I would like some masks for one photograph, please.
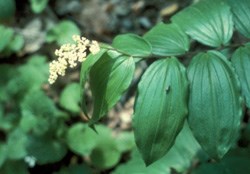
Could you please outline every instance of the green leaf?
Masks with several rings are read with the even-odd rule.
[[[54,163],[59,161],[66,155],[67,149],[65,145],[61,142],[53,137],[47,136],[29,136],[27,147],[28,154],[36,159],[38,164],[42,165],[50,163]]]
[[[214,47],[218,47],[222,45],[226,45],[230,40],[232,36],[233,32],[233,23],[231,11],[229,6],[222,0],[203,0],[185,9],[172,17],[172,21],[177,24],[189,35],[194,39],[198,41],[203,44]]]
[[[49,74],[49,67],[45,56],[38,55],[34,55],[30,57],[29,58],[29,62],[17,68],[17,72],[16,72],[19,76],[15,75],[8,84],[7,87],[8,92],[17,98],[21,100],[22,100],[26,93],[34,89],[41,89],[41,85],[47,81]]]
[[[94,102],[94,108],[93,115],[91,119],[90,124],[97,122],[100,118],[104,116],[109,109],[115,105],[122,95],[124,91],[128,88],[132,80],[135,68],[135,64],[132,57],[123,56],[114,54],[110,52],[104,54],[93,66],[90,71],[90,88],[93,96]]]
[[[89,155],[92,163],[95,167],[102,169],[107,169],[112,167],[118,163],[121,155],[121,152],[118,147],[117,140],[112,137],[112,130],[107,127],[99,125],[96,126],[96,131],[99,133],[97,134],[90,128],[86,125],[81,123],[77,123],[79,124],[76,124],[70,128],[67,134],[67,143],[72,151],[76,153],[84,156]]]
[[[40,117],[38,116],[45,117],[51,117],[55,116],[58,111],[53,102],[43,91],[37,90],[33,90],[35,91],[31,91],[26,95],[21,104],[21,109],[24,111],[30,112],[30,114],[36,117]],[[39,101],[41,102],[36,102]]]
[[[35,128],[37,126],[39,119],[38,119],[30,112],[26,110],[22,110],[22,115],[23,115],[20,121],[19,125],[21,129],[25,132],[28,132]],[[40,131],[43,132],[45,131]]]
[[[200,148],[199,144],[197,142],[193,136],[187,124],[185,124],[183,128],[177,137],[175,143],[168,153],[162,158],[151,165],[147,167],[145,166],[143,161],[139,153],[135,151],[132,155],[132,159],[125,164],[121,164],[121,165],[117,167],[113,174],[128,174],[126,173],[135,174],[170,174],[172,169],[175,169],[177,172],[182,173],[187,170],[190,166]]]
[[[134,136],[132,132],[121,132],[116,139],[116,141],[118,148],[121,152],[126,152],[133,149],[135,147]]]
[[[83,164],[75,164],[77,165],[72,165],[68,167],[62,167],[62,169],[58,172],[54,173],[57,174],[91,174],[93,173],[89,167],[87,165]]]
[[[80,94],[79,96],[80,89],[80,85],[77,83],[72,83],[65,87],[61,94],[59,102],[60,105],[67,110],[72,112],[73,113],[79,113],[81,109],[80,108]]]
[[[85,98],[84,94],[85,92],[85,84],[86,84],[89,73],[89,72],[92,67],[103,55],[106,51],[105,49],[101,49],[97,54],[93,55],[94,54],[89,54],[86,60],[82,63],[80,75],[80,84],[81,88],[80,91],[81,103],[81,107],[85,115],[88,116],[87,107]]]
[[[114,138],[113,137],[112,133],[112,129],[111,129],[108,127],[104,125],[98,125],[97,124],[96,129],[98,133],[99,134],[95,134],[99,137],[98,138],[99,143],[102,143],[105,139],[105,141],[108,140],[112,140],[112,142]]]
[[[89,155],[96,145],[97,143],[97,134],[90,128],[86,125],[81,123],[79,123],[74,125],[68,130],[67,135],[67,143],[70,149],[74,152],[80,155]]]
[[[9,159],[14,159],[12,160],[20,159],[24,158],[27,154],[26,147],[27,141],[27,137],[20,129],[16,129],[8,135],[7,146],[7,148],[8,154],[7,154]]]
[[[215,51],[211,51],[206,53],[201,53],[194,57],[188,69],[188,76],[190,83],[189,112],[189,124],[196,138],[204,150],[208,153],[211,158],[218,159],[222,158],[229,149],[235,144],[239,134],[242,112],[242,100],[238,83],[237,78],[231,66],[226,58],[220,53]]]
[[[201,149],[201,148],[199,144],[194,137],[193,134],[190,129],[186,121],[183,128],[177,137],[175,143],[173,147],[169,152],[168,154],[164,156],[165,163],[169,165],[168,166],[175,169],[179,172],[182,172],[188,169],[194,160],[197,159],[198,153],[205,155]]]
[[[237,148],[229,152],[221,162],[221,165],[227,169],[227,173],[228,171],[232,172],[229,174],[237,174],[241,173],[242,174],[246,174],[250,173],[250,165],[249,167],[250,161],[250,149]]]
[[[119,162],[121,155],[120,149],[119,151],[115,138],[112,135],[112,130],[109,128],[102,125],[97,125],[96,127],[96,131],[99,133],[92,137],[92,138],[96,139],[96,145],[92,151],[90,155],[91,163],[96,167],[100,169],[108,169],[113,167]]]
[[[184,121],[187,114],[187,98],[188,82],[185,74],[186,72],[184,67],[176,58],[172,57],[173,58],[159,60],[152,64],[146,71],[142,78],[138,88],[138,96],[136,100],[133,123],[136,143],[147,166],[148,165],[163,157],[167,153],[174,143],[176,137],[183,126]]]
[[[154,55],[161,56],[171,56],[184,54],[185,52],[189,50],[189,41],[188,37],[177,25],[173,24],[168,24],[160,23],[154,27],[148,32],[144,35],[144,37],[152,46],[152,52]]]
[[[231,9],[233,13],[233,17],[236,29],[242,34],[246,37],[249,38],[250,38],[250,13],[249,15],[250,7],[250,1],[248,0],[242,0],[238,1],[232,0],[227,0],[227,1],[231,7]]]
[[[150,55],[152,50],[151,46],[146,40],[139,36],[134,34],[123,34],[115,37],[112,44],[113,47],[123,52],[132,56],[145,57]]]
[[[203,164],[193,171],[192,174],[232,174],[227,172],[226,171],[225,167],[221,165],[216,163],[215,164],[211,164],[207,163],[209,164]]]
[[[2,53],[3,56],[7,57],[11,55],[13,53],[15,53],[22,49],[22,48],[24,45],[24,39],[22,35],[17,34],[16,33],[5,48]]]
[[[18,51],[23,47],[24,43],[24,39],[22,35],[20,35],[16,34],[13,39],[9,44],[8,49],[12,51],[12,52],[16,52]]]
[[[203,164],[194,170],[195,171],[191,173],[194,174],[209,174],[213,173],[214,174],[246,174],[250,173],[250,165],[249,167],[250,160],[249,155],[250,157],[250,151],[245,149],[236,149],[232,151],[227,155],[220,161],[216,163],[207,163]]]
[[[100,144],[96,147],[92,151],[90,156],[92,164],[96,167],[102,169],[108,169],[114,167],[119,161],[121,156],[121,152],[118,149],[115,142],[113,141],[104,141],[104,142]]]
[[[0,168],[1,168],[5,161],[7,157],[8,149],[7,145],[2,143],[0,143]]]
[[[10,80],[11,79],[15,76],[16,76],[17,71],[12,65],[8,64],[1,64],[0,67],[1,71],[0,76],[0,102],[4,102],[9,100],[9,102],[11,97],[10,97],[6,87]]]
[[[69,43],[73,43],[72,36],[75,35],[80,35],[81,32],[80,31],[76,24],[74,22],[67,20],[62,20],[61,22],[56,25],[50,30],[48,31],[46,39],[47,42],[51,42],[56,41],[58,45],[66,44]]]
[[[21,160],[19,161],[15,160],[11,161],[13,160],[10,160],[6,161],[4,165],[0,168],[0,173],[3,174],[17,174],[18,171],[18,174],[29,174],[27,166],[22,159],[22,162]]]
[[[0,0],[0,23],[2,19],[3,20],[7,20],[12,17],[14,16],[16,8],[16,5],[15,0]],[[3,36],[5,35],[2,35],[3,33],[0,34]]]
[[[246,128],[245,129],[243,133],[243,138],[249,142],[250,142],[250,123],[248,123]]]
[[[5,132],[9,132],[9,131],[13,130],[13,127],[14,129],[20,117],[20,113],[18,113],[18,109],[13,107],[11,112],[4,113],[0,119],[0,129]],[[16,106],[15,104],[14,107]]]
[[[55,106],[55,105],[52,100],[41,91],[39,90],[32,90],[26,95],[21,104],[21,109],[22,117],[20,122],[20,126],[23,131],[28,132],[32,131],[34,134],[39,135],[43,135],[49,131],[51,128],[52,130],[56,121],[58,127],[58,119],[55,117],[57,116],[59,112]]]
[[[250,71],[250,45],[242,47],[241,47],[237,49],[234,53],[232,57],[232,63],[235,68],[237,74],[239,78],[241,84],[243,96],[245,97],[246,104],[249,109],[250,107],[250,75],[249,77]]]
[[[41,13],[46,7],[48,3],[48,0],[30,0],[31,6],[32,11],[35,13]]]
[[[1,32],[0,39],[0,52],[4,50],[9,43],[13,37],[14,36],[14,32],[11,28],[7,28],[3,26],[0,25],[0,34]],[[1,1],[2,1],[4,0],[0,0]]]

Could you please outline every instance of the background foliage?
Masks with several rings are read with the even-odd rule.
[[[29,0],[24,1],[0,0],[0,43],[0,174],[18,173],[22,174],[43,173],[59,174],[106,173],[120,174],[127,173],[164,174],[177,173],[204,174],[208,173],[233,174],[239,173],[246,174],[250,173],[249,164],[250,160],[249,87],[249,46],[248,41],[250,30],[249,22],[250,0],[243,0],[238,2],[231,0],[223,0],[205,1],[189,7],[193,1],[112,1],[97,0],[89,1],[70,0],[70,1]],[[115,51],[101,52],[84,62],[81,69],[71,70],[68,75],[50,87],[47,82],[49,69],[48,62],[55,59],[53,50],[62,44],[72,42],[71,38],[72,34],[82,34],[90,38],[110,43],[124,55]],[[176,133],[168,134],[168,138],[176,139],[175,143],[164,142],[162,147],[154,147],[155,142],[162,138],[161,133],[152,141],[150,134],[153,130],[152,124],[154,120],[147,120],[138,116],[157,114],[162,121],[157,127],[168,127]],[[222,116],[216,124],[225,123],[225,127],[214,134],[213,127],[206,126],[210,134],[203,135],[197,125],[201,122],[212,123],[216,112]],[[220,108],[207,106],[201,96],[208,90],[213,91],[212,100],[220,104]],[[201,147],[208,152],[224,155],[226,150],[231,149],[220,161],[213,161]],[[135,138],[131,127],[131,119],[137,86],[138,90],[135,108],[134,126]],[[200,121],[196,108],[203,108],[209,119]],[[224,88],[210,88],[209,76],[217,78],[217,83]],[[96,132],[87,125],[89,110],[95,110],[89,124],[99,123],[95,126]],[[179,120],[164,120],[161,115],[175,113]],[[156,101],[150,99],[155,96],[162,96],[163,93],[173,97],[170,101],[162,98]],[[152,145],[150,152],[147,146],[138,150],[135,145],[136,138],[137,145],[147,140],[147,145]],[[204,135],[219,144],[215,147],[203,142]],[[189,107],[185,102],[187,98],[187,80],[191,81]],[[224,91],[230,91],[222,101],[215,97]],[[233,120],[229,130],[234,130],[225,136],[223,131],[229,126],[227,120]],[[198,115],[189,119],[189,124],[185,121],[188,107],[191,115]],[[243,111],[239,88],[240,83],[245,103]],[[176,108],[169,107],[159,109],[159,105],[167,105],[172,102]],[[168,79],[157,74],[158,70],[170,75]],[[155,162],[146,168],[144,163],[148,157],[148,163]],[[185,95],[179,100],[175,100],[175,95]],[[190,79],[205,79],[194,83]],[[237,104],[228,105],[232,99]],[[215,149],[222,144],[224,149]],[[228,141],[220,142],[224,136]],[[200,51],[217,49],[204,53]],[[167,56],[172,58],[158,60]],[[191,92],[205,89],[199,93]],[[195,66],[204,62],[204,66]],[[80,102],[86,104],[81,108]],[[189,65],[187,73],[184,69]],[[220,76],[216,73],[220,69]],[[178,89],[176,94],[173,89]],[[149,101],[147,106],[144,101]],[[204,85],[208,88],[200,88]]]

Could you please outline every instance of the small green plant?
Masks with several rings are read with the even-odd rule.
[[[0,37],[0,58],[9,56],[10,55],[14,53],[16,53],[21,50],[24,44],[24,40],[23,36],[15,32],[14,29],[0,25],[0,33],[2,33]]]
[[[76,24],[71,21],[67,20],[63,20],[61,21],[50,29],[47,33],[46,38],[46,42],[50,43],[55,41],[58,45],[62,45],[67,43],[71,43],[72,41],[72,35],[78,35],[80,34],[80,30],[76,25]]]
[[[58,75],[64,75],[68,65],[75,66],[77,61],[83,61],[81,71],[80,84],[82,107],[83,112],[90,118],[89,123],[92,128],[116,103],[130,86],[137,62],[151,59],[155,61],[149,66],[143,75],[138,86],[137,95],[134,108],[133,125],[136,144],[147,166],[155,162],[168,154],[184,124],[186,118],[196,140],[198,141],[202,148],[212,159],[219,160],[234,146],[239,137],[243,110],[243,106],[250,107],[250,46],[247,39],[245,43],[234,43],[233,31],[237,32],[250,39],[250,20],[248,12],[250,11],[250,0],[237,1],[231,0],[202,0],[172,16],[170,24],[161,23],[155,26],[142,37],[134,34],[125,34],[115,37],[111,45],[90,41],[84,38],[74,36],[75,44],[64,45],[56,54],[59,58],[57,62],[52,62],[50,66],[51,74],[50,83],[54,82]],[[92,93],[94,108],[92,114],[88,111],[84,96],[85,84],[88,79]],[[193,51],[191,45],[200,43]]]
[[[29,0],[30,2],[31,8],[34,13],[38,14],[42,12],[46,7],[49,1],[50,0]]]
[[[20,174],[28,174],[33,167],[40,166],[44,166],[62,161],[68,152],[74,153],[74,156],[88,157],[90,162],[83,164],[70,164],[58,170],[58,174],[65,173],[85,173],[90,174],[94,172],[89,166],[91,165],[95,167],[96,172],[103,170],[109,169],[117,165],[123,153],[130,151],[135,146],[133,134],[130,132],[122,132],[113,137],[111,129],[103,125],[97,125],[96,130],[100,133],[98,135],[84,123],[67,123],[72,119],[71,116],[75,119],[77,114],[79,115],[80,111],[78,104],[80,99],[79,94],[80,85],[75,82],[66,86],[60,96],[59,103],[62,108],[57,107],[53,99],[47,96],[46,91],[41,88],[46,88],[47,80],[49,76],[48,71],[49,67],[47,61],[47,57],[42,55],[32,55],[25,64],[18,65],[4,64],[0,64],[0,131],[1,135],[0,142],[0,174],[15,174],[17,169]],[[70,105],[67,103],[71,101]]]

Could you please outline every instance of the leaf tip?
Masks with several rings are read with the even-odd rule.
[[[144,161],[145,166],[148,167],[153,163],[156,162],[149,158],[146,159],[143,159]]]
[[[97,134],[98,134],[98,132],[94,124],[95,123],[90,122],[89,125],[90,128]]]
[[[161,157],[158,157],[154,155],[143,155],[142,153],[142,156],[145,166],[148,167],[153,164],[160,159],[161,159],[162,155]]]

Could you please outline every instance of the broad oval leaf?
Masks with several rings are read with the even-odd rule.
[[[240,88],[235,74],[231,66],[224,56],[220,53],[215,51],[205,53],[201,53],[194,57],[188,69],[188,78],[190,82],[189,111],[188,121],[194,135],[204,150],[208,153],[211,158],[218,159],[222,158],[225,154],[236,141],[239,132],[242,113],[242,99],[240,95]]]
[[[247,46],[238,48],[234,53],[232,57],[232,63],[235,68],[236,72],[237,73],[241,84],[242,90],[243,95],[244,95],[247,107],[250,108],[250,70],[250,45]]]
[[[109,128],[105,126],[101,125],[97,125],[96,128],[97,133],[98,131],[98,136],[96,133],[97,143],[93,150],[91,151],[90,158],[92,165],[100,169],[109,169],[115,166],[119,161],[121,156],[121,152],[118,147],[118,145],[115,139],[112,134],[112,130]]]
[[[84,95],[85,91],[85,85],[87,81],[89,73],[89,72],[91,68],[103,55],[106,51],[105,49],[101,49],[98,53],[94,55],[95,54],[89,54],[86,60],[82,63],[80,75],[80,82],[81,90],[80,88],[81,103],[81,107],[85,115],[88,116],[88,112],[87,109],[85,97]]]
[[[56,24],[53,28],[49,30],[46,36],[46,40],[47,42],[51,42],[56,41],[58,45],[68,44],[69,43],[73,43],[74,41],[72,39],[72,35],[80,35],[81,32],[77,25],[73,22],[69,20],[61,20],[60,23]]]
[[[93,97],[94,103],[94,107],[93,114],[91,119],[90,124],[97,122],[100,118],[104,116],[109,109],[115,105],[122,95],[124,91],[128,88],[133,78],[134,71],[135,65],[134,61],[132,57],[122,56],[123,55],[112,54],[112,52],[108,52],[102,56],[90,70],[90,87]]]
[[[170,174],[172,170],[173,169],[179,173],[184,173],[190,166],[197,155],[198,151],[200,151],[200,146],[193,136],[193,135],[187,123],[185,123],[174,144],[167,154],[162,158],[151,165],[146,167],[144,164],[142,159],[138,152],[133,153],[131,158],[128,162],[117,167],[113,174],[148,174]]]
[[[22,159],[26,156],[27,156],[26,145],[27,141],[27,137],[24,132],[20,129],[17,128],[8,135],[7,146],[7,155],[9,159],[15,160]]]
[[[242,34],[246,37],[249,38],[250,38],[250,12],[249,14],[250,8],[250,1],[248,0],[242,0],[238,1],[234,0],[227,0],[227,1],[231,7],[231,9],[233,13],[233,17],[236,29]]]
[[[37,164],[41,165],[58,162],[59,161],[61,161],[66,154],[67,152],[67,148],[66,146],[61,140],[57,140],[51,136],[34,136],[32,135],[28,137],[27,150],[29,155],[34,157],[36,160]]]
[[[14,30],[10,28],[5,27],[0,25],[0,30],[1,34],[0,39],[0,52],[2,52],[8,45],[11,41],[14,36]]]
[[[216,163],[206,163],[202,164],[195,169],[193,170],[192,174],[249,174],[250,172],[250,157],[249,159],[250,154],[250,150],[246,148],[239,148],[239,147],[232,150],[220,161]]]
[[[31,6],[32,11],[37,14],[41,13],[46,7],[48,3],[48,0],[30,0]]]
[[[183,126],[184,120],[187,113],[187,94],[188,84],[185,72],[185,68],[181,65],[177,59],[173,57],[174,58],[165,59],[157,61],[148,68],[142,78],[138,88],[138,95],[135,106],[135,110],[133,122],[136,143],[147,166],[150,164],[164,156],[172,146],[176,137]]]
[[[67,85],[62,92],[60,96],[59,102],[60,106],[61,106],[65,109],[71,112],[76,114],[79,113],[80,109],[79,103],[80,101],[80,94],[79,96],[80,87],[79,83],[72,83],[68,85]]]
[[[93,165],[98,168],[103,169],[109,169],[115,166],[119,161],[121,157],[121,153],[117,147],[115,141],[108,141],[104,140],[104,141],[96,146],[92,151],[90,155],[90,158]]]
[[[16,174],[18,170],[18,174],[30,174],[30,172],[28,170],[27,163],[24,162],[24,160],[9,160],[4,163],[4,164],[0,169],[0,173],[3,174]]]
[[[184,54],[185,52],[189,50],[189,41],[188,37],[177,25],[173,24],[168,24],[160,23],[154,27],[148,32],[144,35],[144,37],[152,46],[152,52],[154,55],[163,56],[171,56]]]
[[[74,152],[80,155],[90,155],[91,151],[93,150],[97,143],[97,134],[91,129],[86,125],[82,123],[78,123],[69,128],[69,129],[66,137],[67,143],[70,149]]]
[[[131,150],[135,147],[134,135],[133,132],[124,132],[126,131],[122,132],[118,135],[116,139],[115,138],[117,146],[120,152],[127,152]]]
[[[173,16],[171,20],[175,23],[179,25],[182,29],[194,39],[206,45],[214,47],[218,47],[222,45],[226,45],[232,37],[233,29],[233,24],[232,15],[229,6],[222,0],[203,0],[189,7],[184,10]]]
[[[151,46],[146,40],[139,36],[134,34],[123,34],[115,37],[112,44],[113,47],[121,51],[126,54],[130,55],[131,56],[145,57],[151,55],[152,48]]]

